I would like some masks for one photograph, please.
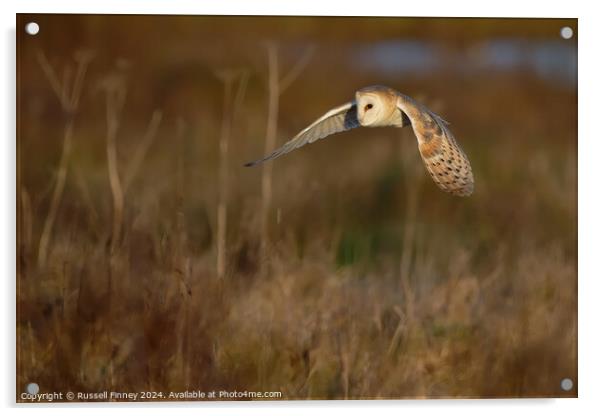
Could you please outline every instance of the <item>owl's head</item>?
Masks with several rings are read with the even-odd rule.
[[[376,90],[373,88],[366,88],[356,92],[355,100],[357,107],[357,116],[359,121],[362,126],[366,127],[383,125],[389,117],[392,111],[392,106],[387,99],[388,97],[384,91]]]

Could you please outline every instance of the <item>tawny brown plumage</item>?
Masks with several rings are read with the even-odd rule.
[[[401,127],[411,125],[418,141],[418,147],[426,169],[440,189],[458,196],[468,196],[474,191],[474,178],[468,158],[456,141],[448,127],[449,123],[413,99],[390,88],[382,86],[372,86],[358,90],[353,101],[332,109],[268,156],[256,161],[248,163],[244,166],[252,166],[280,156],[307,144],[336,133],[359,127],[382,127],[386,126]]]

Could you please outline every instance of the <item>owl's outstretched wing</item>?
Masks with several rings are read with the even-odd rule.
[[[357,117],[357,108],[355,102],[352,101],[329,111],[282,146],[264,158],[251,162],[245,164],[245,166],[253,166],[269,160],[273,159],[290,152],[306,144],[311,143],[333,134],[359,127],[360,124]]]
[[[472,194],[474,189],[474,179],[470,163],[466,155],[455,139],[448,127],[449,123],[425,107],[406,96],[400,94],[397,104],[398,108],[410,118],[413,130],[417,138],[419,150],[425,166],[427,170],[439,188],[445,191],[458,196],[468,196]]]

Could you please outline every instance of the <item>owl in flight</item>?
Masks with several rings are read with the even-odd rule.
[[[474,187],[473,175],[468,158],[456,141],[448,127],[449,123],[413,99],[386,86],[369,86],[356,91],[354,100],[329,111],[282,146],[264,158],[245,164],[245,166],[253,166],[288,153],[308,143],[312,143],[327,136],[361,126],[366,127],[382,127],[386,126],[403,127],[411,125],[417,139],[420,154],[427,170],[439,188],[454,195],[461,196],[468,196],[472,194]]]

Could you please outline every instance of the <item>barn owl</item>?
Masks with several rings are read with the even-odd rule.
[[[454,195],[461,196],[468,196],[472,194],[474,187],[473,175],[468,158],[456,141],[448,127],[449,123],[413,99],[386,86],[369,86],[356,91],[354,100],[329,111],[282,146],[264,158],[245,164],[245,166],[253,166],[288,153],[306,144],[311,143],[333,134],[359,127],[378,127],[391,126],[400,128],[411,125],[417,140],[420,154],[427,170],[439,188]]]

